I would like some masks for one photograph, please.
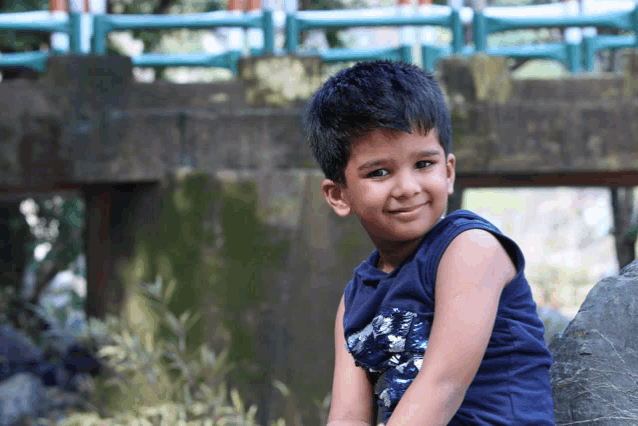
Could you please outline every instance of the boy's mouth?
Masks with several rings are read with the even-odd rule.
[[[389,210],[389,213],[395,214],[398,213],[408,213],[412,212],[421,208],[424,204],[419,204],[413,206],[400,208],[398,209]]]

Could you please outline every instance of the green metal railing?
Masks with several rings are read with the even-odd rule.
[[[264,49],[260,52],[251,51],[253,53],[274,54],[274,24],[271,10],[264,10],[258,14],[222,15],[214,12],[201,14],[173,15],[99,15],[94,18],[94,35],[92,41],[92,52],[98,54],[106,54],[106,37],[109,32],[136,29],[148,30],[155,29],[175,29],[179,28],[194,29],[209,29],[220,27],[262,28],[264,36]],[[150,67],[157,66],[211,66],[227,68],[237,74],[237,63],[241,55],[241,51],[229,51],[219,54],[198,53],[194,54],[166,54],[146,53],[131,57],[134,66]]]
[[[566,28],[573,27],[599,27],[638,30],[636,15],[638,6],[633,11],[625,12],[620,12],[598,15],[553,16],[541,17],[507,17],[487,16],[482,12],[475,13],[473,23],[475,51],[489,54],[519,58],[537,58],[554,59],[565,63],[571,72],[577,72],[582,70],[581,48],[584,52],[585,70],[593,70],[593,58],[596,51],[614,46],[621,46],[626,47],[635,46],[635,37],[630,37],[607,36],[607,38],[595,37],[588,37],[583,47],[580,43],[565,42],[530,45],[523,46],[493,47],[487,47],[487,36],[495,33],[517,29],[552,27]]]
[[[313,29],[321,29],[355,27],[370,27],[433,26],[443,27],[451,29],[453,34],[453,41],[449,51],[456,53],[460,52],[462,48],[463,29],[458,10],[448,8],[447,10],[437,11],[428,15],[422,14],[379,16],[365,16],[365,14],[357,16],[349,16],[341,14],[334,14],[329,11],[302,11],[288,14],[286,20],[286,32],[285,51],[291,54],[298,54],[299,36],[301,32]],[[320,54],[327,63],[349,61],[381,59],[391,59],[412,62],[412,49],[410,45],[402,45],[392,48],[348,49],[330,49],[318,52],[303,52],[307,54]],[[427,46],[427,54],[428,62],[426,68],[432,68],[434,61],[443,53],[440,49],[433,46]]]
[[[613,14],[609,14],[605,22],[596,24],[597,27],[612,28],[623,30],[630,30],[635,33],[632,35],[606,35],[590,37],[587,36],[583,37],[584,67],[586,71],[592,71],[594,68],[594,57],[597,52],[601,50],[627,48],[634,48],[638,47],[638,4],[633,10],[625,12],[620,12]]]
[[[412,62],[412,46],[404,44],[395,47],[344,49],[331,49],[315,52],[299,52],[299,37],[303,30],[366,27],[415,27],[430,26],[449,29],[452,33],[452,42],[446,46],[420,45],[423,67],[432,72],[437,60],[451,54],[469,55],[481,52],[486,54],[528,59],[537,58],[553,59],[565,63],[571,72],[592,71],[595,54],[602,49],[638,48],[638,5],[631,10],[602,14],[567,15],[539,17],[519,16],[496,16],[495,7],[474,14],[473,21],[474,45],[464,45],[463,24],[458,10],[444,7],[436,7],[425,13],[383,15],[350,11],[301,11],[288,14],[286,18],[285,52],[291,54],[319,54],[326,63],[379,59],[388,59]],[[272,10],[264,10],[260,13],[247,13],[236,15],[215,12],[200,14],[175,15],[99,15],[94,17],[91,53],[106,54],[106,38],[109,32],[136,29],[144,30],[185,28],[190,29],[209,29],[220,27],[256,28],[263,30],[264,44],[262,49],[251,48],[249,54],[253,56],[274,54],[274,23]],[[565,42],[516,46],[488,46],[487,39],[492,34],[511,30],[543,27],[548,28],[590,27],[611,28],[634,32],[634,35],[584,37],[582,43]],[[0,15],[0,31],[40,31],[52,33],[68,33],[70,40],[70,52],[81,53],[80,40],[82,15],[78,13],[70,13],[63,19],[50,19],[50,15],[37,14],[38,19],[30,19],[26,13]],[[218,54],[197,53],[193,54],[168,54],[144,53],[131,58],[134,65],[144,67],[167,66],[203,66],[227,68],[236,73],[238,61],[242,54],[238,49]],[[67,52],[20,52],[0,55],[0,68],[13,67],[26,67],[41,71],[45,71],[48,55]],[[11,20],[12,15],[21,18]]]
[[[80,35],[81,15],[78,13],[72,13],[63,19],[51,19],[48,14],[39,19],[32,19],[32,12],[24,12],[26,13],[6,14],[6,16],[14,15],[21,18],[16,20],[0,19],[0,31],[30,31],[54,33],[66,33],[69,35],[71,52],[76,53],[80,52]],[[30,51],[32,52],[4,53],[0,56],[0,68],[11,68],[20,67],[29,68],[41,72],[45,72],[47,60],[50,54],[67,53],[65,52],[51,52]]]

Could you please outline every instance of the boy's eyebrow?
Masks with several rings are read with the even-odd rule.
[[[386,159],[375,159],[377,160],[372,160],[367,162],[360,166],[359,166],[357,170],[361,170],[369,168],[374,167],[387,163],[389,161]]]
[[[424,156],[424,157],[440,155],[441,153],[438,151],[424,151],[420,153],[419,152],[419,156]]]

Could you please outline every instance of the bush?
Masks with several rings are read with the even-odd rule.
[[[160,280],[153,286],[140,286],[147,291],[145,295],[158,307],[164,321],[174,333],[174,339],[154,342],[148,335],[140,335],[122,319],[110,316],[104,321],[91,318],[85,334],[80,337],[80,343],[94,349],[103,364],[101,375],[96,378],[84,377],[81,388],[86,401],[85,407],[95,407],[92,411],[71,413],[59,426],[100,425],[215,425],[243,426],[255,425],[256,405],[247,408],[236,390],[228,391],[224,378],[232,367],[227,360],[228,351],[224,350],[218,355],[205,344],[200,346],[197,354],[188,354],[186,343],[187,332],[200,318],[185,311],[178,317],[167,309],[172,290],[163,288]],[[37,424],[52,424],[42,418]]]

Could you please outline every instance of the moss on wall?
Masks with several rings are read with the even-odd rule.
[[[219,183],[206,174],[197,172],[167,177],[156,195],[162,212],[152,230],[142,229],[136,234],[134,253],[123,270],[126,297],[123,314],[132,325],[146,333],[148,339],[166,339],[173,335],[162,323],[151,303],[142,294],[140,284],[154,282],[159,275],[165,283],[175,282],[176,289],[169,303],[170,310],[178,315],[187,310],[207,314],[211,312],[212,303],[224,330],[230,333],[230,361],[247,366],[235,377],[240,381],[251,381],[263,376],[264,368],[255,362],[255,332],[258,321],[254,320],[268,290],[263,276],[270,267],[282,267],[288,248],[288,241],[276,241],[273,229],[262,222],[257,213],[257,191],[254,183]],[[204,341],[209,341],[215,330],[206,330],[206,321],[200,321],[191,328],[189,346],[193,351]]]
[[[512,91],[512,84],[507,57],[497,57],[480,54],[474,56],[469,60],[473,79],[476,90],[476,99],[479,101],[488,101],[502,104],[506,102],[510,99]]]

